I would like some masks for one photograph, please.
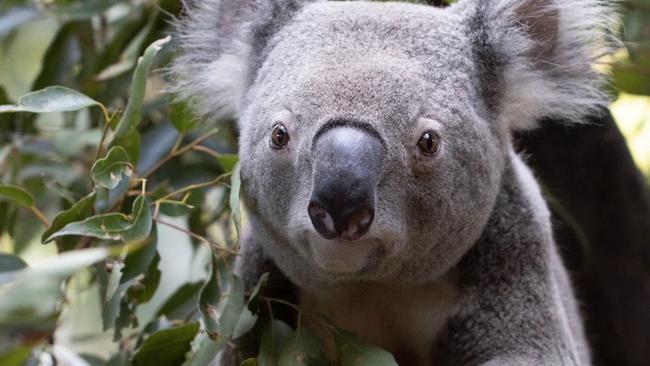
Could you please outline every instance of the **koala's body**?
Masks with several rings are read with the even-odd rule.
[[[237,270],[249,284],[267,271],[293,289],[302,306],[331,318],[338,326],[357,333],[392,352],[401,365],[585,365],[591,362],[571,284],[554,245],[548,211],[534,178],[512,146],[511,132],[532,127],[541,117],[558,116],[578,121],[607,102],[599,89],[602,77],[592,70],[593,58],[606,50],[610,10],[598,0],[463,0],[445,9],[406,3],[272,0],[200,1],[191,5],[180,27],[182,52],[172,67],[178,94],[191,102],[200,115],[239,120],[242,196],[249,220]]]

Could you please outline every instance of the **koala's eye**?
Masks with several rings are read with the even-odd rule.
[[[427,131],[422,134],[417,143],[417,146],[424,155],[431,156],[435,155],[439,151],[440,147],[440,136],[436,133],[432,131]]]
[[[271,144],[272,148],[278,150],[282,149],[286,147],[290,139],[289,133],[284,125],[279,123],[274,125],[271,134]]]

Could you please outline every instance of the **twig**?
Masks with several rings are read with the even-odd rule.
[[[232,174],[229,172],[218,176],[214,179],[210,181],[191,185],[182,188],[172,192],[154,201],[154,203],[170,199],[179,194],[187,192],[192,190],[211,186],[220,183],[223,179]]]
[[[198,145],[192,148],[194,149],[191,150],[203,152],[207,154],[213,156],[211,157],[218,158],[222,156],[222,155],[214,150],[202,145]]]
[[[176,230],[184,233],[196,239],[209,245],[213,248],[221,252],[233,255],[238,255],[240,254],[236,251],[231,250],[213,241],[206,238],[195,233],[180,227],[176,225],[158,218],[153,218],[153,220],[160,224],[167,226]]]
[[[182,139],[182,135],[180,135],[170,153],[141,175],[141,178],[146,178],[152,174],[169,161],[174,158],[181,155],[197,146],[205,140],[213,135],[219,131],[219,129],[215,128],[196,138],[196,139],[179,149],[180,142]]]
[[[100,104],[100,108],[102,111],[104,118],[104,126],[103,130],[97,150],[96,155],[94,160],[96,161],[101,157],[104,143],[108,134],[110,127],[110,122],[117,112],[117,110],[111,118],[108,111],[104,105]]]
[[[32,205],[33,206],[29,206],[30,211],[31,211],[46,228],[50,228],[50,224],[49,221],[42,211],[40,211],[37,207]]]

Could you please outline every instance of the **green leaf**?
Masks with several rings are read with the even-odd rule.
[[[184,134],[198,125],[200,121],[194,116],[188,107],[185,103],[175,103],[171,105],[170,118],[172,125],[177,129],[179,133]]]
[[[241,186],[240,168],[240,164],[238,162],[233,169],[231,179],[231,187],[229,201],[229,206],[230,204],[232,218],[235,225],[238,241],[241,237],[240,233],[241,231],[241,213],[239,203],[240,190]]]
[[[278,359],[283,346],[292,334],[292,329],[286,324],[278,320],[272,319],[266,326],[262,334],[260,349],[257,359],[259,366],[278,366]]]
[[[145,273],[154,260],[157,254],[157,234],[156,230],[153,230],[150,236],[145,240],[143,245],[128,253],[124,261],[124,269],[123,267],[120,283],[124,283]]]
[[[256,285],[251,292],[251,293],[248,300],[248,308],[251,310],[255,310],[254,308],[257,301],[262,288],[266,286],[270,274],[267,272],[261,275]]]
[[[0,273],[17,271],[27,267],[27,264],[19,257],[13,254],[5,253],[0,252]]]
[[[188,352],[186,361],[182,366],[203,366],[212,364],[219,351],[220,351],[225,347],[226,343],[225,339],[215,343],[203,332],[198,335],[192,343],[192,351]]]
[[[336,333],[336,346],[338,359],[342,366],[398,366],[392,354],[382,349],[368,343],[356,335],[349,332],[341,331]]]
[[[73,274],[107,257],[110,252],[105,248],[94,248],[65,253],[19,271],[14,282],[0,288],[0,324],[18,326],[28,326],[39,329],[49,329],[54,327],[56,323],[56,315],[61,297],[61,281]]]
[[[0,199],[4,199],[3,198],[11,200],[21,205],[28,207],[32,207],[34,204],[34,197],[31,193],[24,189],[20,187],[8,185],[0,185]]]
[[[115,134],[115,139],[120,139],[134,132],[141,119],[141,111],[144,99],[147,77],[153,63],[154,58],[159,51],[172,39],[169,36],[163,39],[160,39],[154,42],[145,50],[144,54],[139,60],[133,76],[130,92],[130,97],[123,115],[117,126]]]
[[[141,140],[140,135],[135,129],[134,131],[124,136],[114,138],[112,142],[112,146],[120,146],[124,148],[127,152],[130,158],[130,160],[133,164],[137,164],[140,158],[141,150]]]
[[[240,366],[258,366],[258,362],[256,358],[249,358],[243,361],[242,362]]]
[[[167,200],[160,201],[160,211],[167,216],[176,217],[188,215],[190,213],[195,209],[195,206],[190,205],[185,202],[181,201]]]
[[[117,4],[121,0],[87,0],[83,1],[76,1],[66,5],[61,5],[50,10],[57,15],[69,19],[87,19],[97,15],[101,14]]]
[[[26,361],[31,356],[32,352],[32,346],[21,346],[13,348],[9,351],[0,353],[0,365],[7,366],[22,366],[27,364]]]
[[[152,227],[152,219],[147,200],[145,196],[139,196],[134,202],[132,211],[133,221],[130,221],[128,217],[121,213],[111,213],[93,216],[82,221],[72,222],[45,238],[43,242],[46,243],[58,237],[69,235],[89,236],[101,239],[114,240],[121,240],[125,242],[135,242],[143,240],[149,235]]]
[[[201,292],[199,299],[199,306],[205,325],[206,331],[211,338],[216,341],[222,338],[230,338],[234,332],[245,305],[244,300],[244,286],[240,279],[228,271],[223,260],[213,256],[212,272],[209,279],[205,284]]]
[[[164,366],[176,366],[182,364],[185,359],[185,354],[190,350],[192,341],[200,328],[197,321],[177,327],[163,330],[154,333],[148,338],[144,342],[135,352],[133,356],[133,362],[134,366],[144,365],[145,366],[151,365]]]
[[[145,196],[139,196],[134,202],[132,211],[132,215],[134,218],[133,222],[129,229],[123,233],[123,241],[128,242],[137,242],[143,240],[149,236],[152,228],[153,222],[148,202]]]
[[[293,333],[286,341],[281,349],[278,361],[278,366],[302,366],[327,365],[322,349],[322,343],[319,338],[306,328],[303,327]]]
[[[116,240],[122,240],[122,234],[130,228],[131,224],[126,215],[119,213],[110,213],[91,217],[79,222],[73,222],[68,224],[60,230],[46,238],[44,242],[46,243],[58,237],[69,235],[88,236],[101,239]]]
[[[628,93],[640,95],[650,95],[650,65],[643,66],[626,62],[614,65],[612,72],[613,77],[616,87],[622,91]]]
[[[228,172],[232,171],[235,167],[239,160],[239,158],[237,154],[221,154],[217,157],[217,161],[221,167],[224,171],[224,172]]]
[[[0,105],[0,113],[9,112],[27,112],[40,113],[55,112],[74,111],[93,106],[102,106],[100,103],[74,90],[60,86],[47,87],[47,88],[32,92],[25,95],[20,98],[17,105]]]
[[[180,320],[184,319],[196,309],[200,292],[203,286],[203,282],[197,282],[193,283],[187,283],[182,286],[164,303],[158,312],[157,316],[164,316],[171,320]]]
[[[134,168],[130,161],[130,158],[125,149],[119,146],[113,146],[105,157],[96,161],[91,170],[91,175],[95,185],[101,187],[109,189],[114,189],[121,181],[124,177],[129,178],[132,174]]]
[[[246,334],[252,330],[256,323],[258,319],[257,315],[253,313],[245,306],[241,313],[234,330],[231,338],[236,339]]]
[[[96,195],[94,191],[80,200],[67,210],[61,212],[56,215],[51,225],[43,234],[41,238],[42,243],[46,243],[46,239],[56,232],[60,230],[68,224],[72,222],[79,221],[92,214]]]
[[[161,272],[159,268],[160,257],[157,253],[148,267],[143,279],[139,280],[139,283],[129,288],[128,295],[129,300],[138,304],[142,304],[148,302],[153,297],[161,279]]]

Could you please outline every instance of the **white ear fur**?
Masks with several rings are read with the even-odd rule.
[[[262,33],[266,36],[281,28],[304,3],[315,0],[185,0],[185,14],[176,24],[176,35],[180,51],[170,67],[169,74],[171,81],[169,91],[190,104],[191,109],[199,116],[210,120],[237,119],[242,112],[243,99],[254,77],[257,60],[265,44],[266,39],[258,39]]]
[[[484,11],[483,18],[486,24],[488,42],[504,60],[500,76],[498,113],[511,131],[532,128],[539,119],[546,117],[559,117],[572,122],[581,122],[585,115],[598,112],[608,101],[608,97],[602,90],[606,77],[592,68],[597,59],[611,51],[616,43],[613,30],[617,13],[608,0],[487,0],[479,3],[477,11]]]

